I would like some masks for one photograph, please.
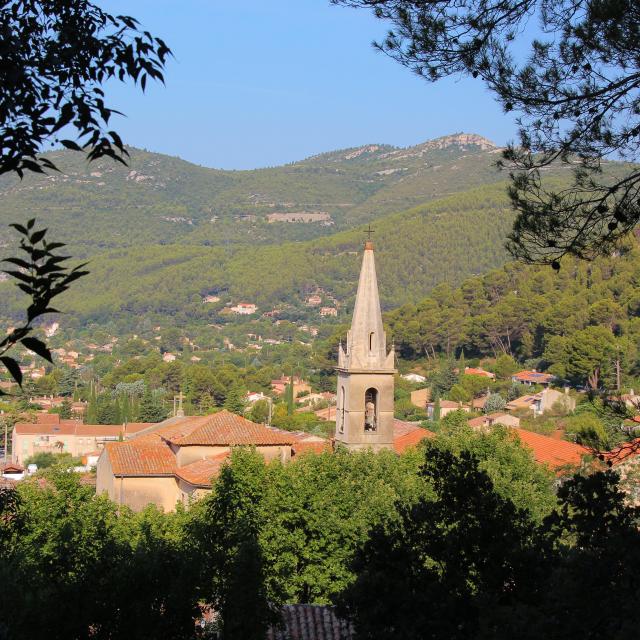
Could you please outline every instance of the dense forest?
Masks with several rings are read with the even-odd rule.
[[[417,304],[407,304],[387,314],[386,318],[401,356],[407,359],[436,359],[440,356],[457,357],[462,353],[473,358],[512,355],[531,368],[545,369],[578,385],[615,388],[616,368],[619,364],[623,383],[632,385],[640,372],[637,347],[640,336],[640,251],[636,239],[632,237],[615,255],[588,263],[567,259],[558,272],[550,268],[512,263],[479,277],[467,279],[457,288],[441,283],[430,296]]]

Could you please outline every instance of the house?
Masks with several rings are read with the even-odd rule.
[[[519,427],[520,423],[520,419],[507,413],[501,412],[493,412],[495,413],[488,414],[468,420],[468,424],[471,428],[479,430],[485,430],[496,424],[513,427]]]
[[[426,377],[422,375],[412,372],[406,374],[402,374],[400,377],[405,380],[416,383],[422,383],[426,382]]]
[[[236,314],[243,315],[250,315],[256,313],[258,306],[252,303],[245,303],[241,302],[234,306],[230,307],[230,311]]]
[[[555,378],[553,375],[539,372],[532,370],[525,370],[514,374],[512,377],[512,382],[517,383],[524,384],[529,386],[540,385],[548,387],[552,383]]]
[[[213,295],[207,295],[203,297],[202,302],[206,304],[207,303],[215,303],[220,301],[220,297]]]
[[[459,410],[469,412],[470,410],[469,406],[464,405],[460,402],[456,402],[447,400],[440,400],[440,418],[444,418],[449,413]],[[428,402],[426,406],[427,414],[430,419],[434,418],[435,402]]]
[[[269,627],[265,640],[353,640],[355,634],[351,624],[337,617],[334,607],[327,605],[305,604],[288,604],[281,607],[281,625]]]
[[[12,433],[12,463],[23,464],[25,460],[38,453],[68,453],[75,457],[81,457],[102,448],[106,442],[129,438],[134,434],[149,427],[151,423],[129,423],[125,425],[86,425],[77,420],[60,419],[59,414],[38,414],[39,423],[15,423]]]
[[[411,403],[415,406],[421,409],[425,409],[430,399],[430,388],[423,388],[416,390],[412,391],[410,395]]]
[[[205,416],[174,417],[149,427],[127,441],[107,443],[98,461],[96,485],[97,493],[107,493],[111,500],[139,511],[151,502],[168,512],[174,510],[177,502],[187,503],[193,498],[197,498],[211,490],[211,478],[218,474],[235,446],[252,446],[268,460],[278,459],[284,462],[290,460],[294,439],[289,433],[273,430],[224,410],[214,414]]]
[[[465,367],[464,371],[464,375],[472,375],[485,377],[491,379],[495,379],[495,374],[487,371],[479,367],[477,368]]]
[[[255,392],[248,391],[245,395],[245,401],[249,406],[261,400],[265,400],[269,398],[262,392]]]
[[[276,395],[280,395],[284,394],[287,387],[291,381],[291,376],[282,376],[281,378],[271,381],[271,388]],[[295,398],[302,393],[306,392],[310,393],[311,389],[310,385],[302,379],[294,375],[293,380],[293,386],[294,398]]]
[[[490,394],[489,394],[474,398],[473,398],[470,404],[472,411],[483,411],[487,400]]]
[[[175,361],[176,359],[176,355],[173,355],[175,354],[169,352],[165,352],[162,357],[162,358],[165,363],[169,363]]]
[[[560,406],[564,411],[568,412],[575,409],[575,399],[570,396],[566,387],[563,393],[554,389],[547,388],[536,394],[525,395],[508,402],[505,407],[508,411],[523,410],[531,410],[535,416],[541,415],[551,410],[556,406]]]
[[[329,316],[337,316],[337,308],[333,307],[322,307],[320,310],[320,316],[324,317]]]
[[[557,473],[568,467],[579,467],[582,463],[583,457],[591,454],[588,449],[580,445],[563,440],[553,438],[519,428],[510,428],[512,435],[519,439],[523,447],[530,450],[535,461],[546,466]]]
[[[434,433],[417,425],[396,419],[394,419],[393,426],[393,448],[396,453],[401,454],[409,448],[415,446],[425,439],[429,439],[435,437]]]
[[[10,463],[3,466],[2,469],[2,478],[13,481],[17,481],[21,480],[25,477],[26,473],[25,469],[21,466],[14,463]]]
[[[321,304],[322,300],[321,296],[315,294],[309,297],[308,297],[306,302],[308,306],[317,306]]]

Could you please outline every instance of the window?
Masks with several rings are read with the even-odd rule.
[[[374,347],[374,336],[375,336],[374,332],[371,332],[369,335],[369,350],[370,352],[373,351]]]
[[[368,388],[365,393],[365,410],[364,431],[374,432],[377,431],[378,421],[378,391],[374,388]]]

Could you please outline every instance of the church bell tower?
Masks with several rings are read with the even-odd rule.
[[[387,351],[380,306],[374,258],[373,244],[370,239],[365,244],[364,253],[351,327],[347,334],[346,349],[340,344],[338,358],[337,406],[335,440],[350,449],[368,449],[377,450],[393,447],[394,396],[394,350]]]

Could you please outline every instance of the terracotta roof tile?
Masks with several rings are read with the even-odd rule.
[[[613,449],[610,451],[601,453],[599,457],[604,461],[613,465],[619,464],[631,458],[637,457],[640,453],[640,438],[637,438],[629,442],[626,442]]]
[[[218,475],[221,468],[230,456],[230,452],[225,452],[218,455],[205,458],[177,468],[174,474],[179,478],[194,486],[201,487],[211,487],[213,477]]]
[[[428,430],[413,424],[396,419],[394,419],[394,424],[393,428],[394,432],[394,450],[398,453],[402,453],[411,446],[414,446],[426,438],[436,437],[434,433]]]
[[[74,435],[77,426],[77,422],[71,425],[67,425],[55,423],[44,424],[22,423],[16,423],[13,428],[17,434],[38,435]]]
[[[205,417],[206,421],[202,424],[197,426],[188,433],[161,433],[162,437],[171,442],[180,446],[198,445],[205,446],[272,445],[289,445],[293,444],[293,438],[288,434],[271,430],[264,426],[250,421],[242,417],[223,410],[218,413]]]
[[[533,371],[524,370],[513,374],[512,378],[521,381],[525,382],[540,383],[547,383],[552,381],[555,377],[554,375]]]
[[[517,437],[525,447],[531,449],[535,460],[540,463],[547,464],[550,468],[554,470],[567,465],[580,465],[583,456],[590,454],[589,450],[582,446],[563,440],[559,440],[519,428],[512,427],[511,431]]]
[[[177,468],[175,457],[169,446],[158,438],[151,438],[106,444],[103,455],[108,455],[114,476],[172,476]]]

